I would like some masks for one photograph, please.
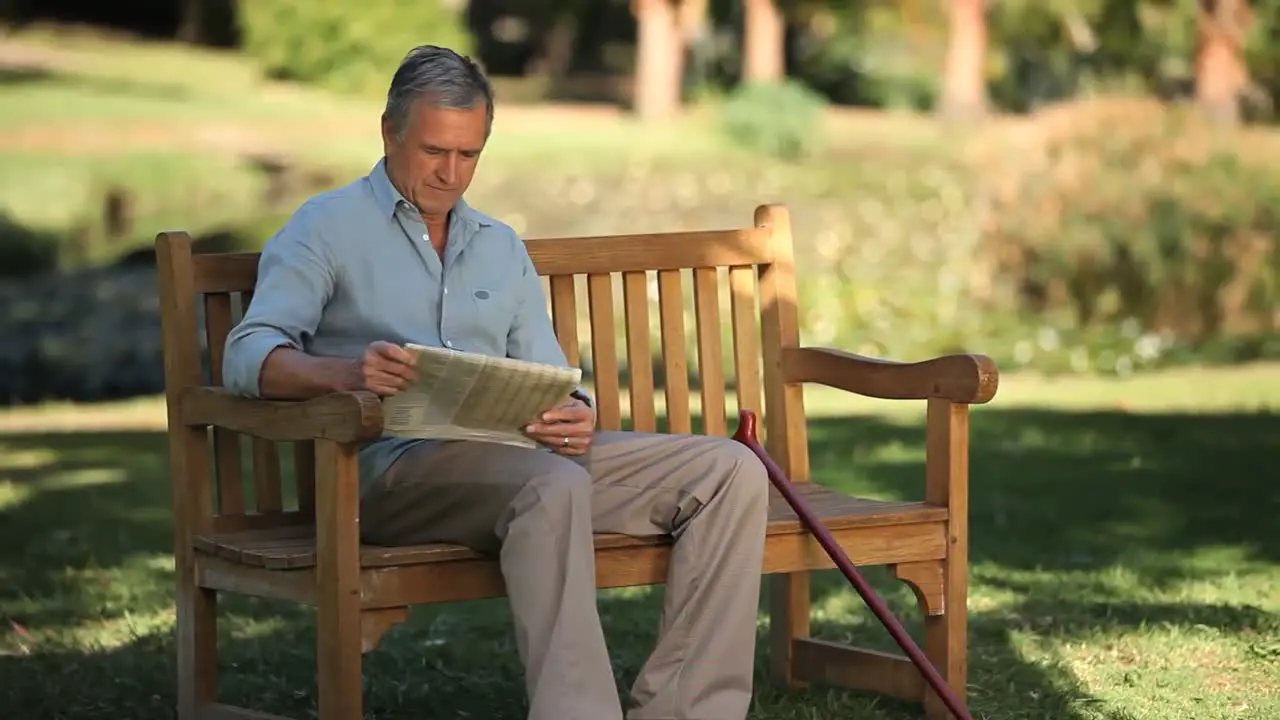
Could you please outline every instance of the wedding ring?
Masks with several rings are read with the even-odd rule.
[[[563,438],[563,441],[562,446],[564,447],[568,447],[570,442],[569,438],[567,436]]]

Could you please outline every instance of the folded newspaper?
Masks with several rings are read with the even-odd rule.
[[[582,369],[560,367],[515,359],[412,344],[406,344],[406,349],[415,356],[419,379],[413,386],[383,400],[384,435],[428,439],[475,440],[537,448],[537,443],[524,434],[523,428],[549,409],[565,402],[581,381]]]

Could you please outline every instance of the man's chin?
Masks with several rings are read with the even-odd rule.
[[[430,191],[424,193],[425,197],[418,197],[418,206],[420,211],[429,214],[441,214],[446,213],[452,209],[456,203],[457,197],[451,194],[445,194],[438,191]]]

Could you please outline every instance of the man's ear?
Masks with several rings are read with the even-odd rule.
[[[394,130],[385,113],[381,114],[380,123],[380,134],[384,143],[384,147],[388,147],[398,142]]]

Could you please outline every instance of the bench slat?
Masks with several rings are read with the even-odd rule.
[[[664,383],[666,412],[668,419],[668,432],[675,434],[691,432],[691,419],[690,410],[682,277],[680,270],[663,270],[658,272],[660,329],[664,370]]]
[[[587,276],[592,353],[597,411],[599,427],[605,430],[620,430],[622,423],[620,400],[619,370],[614,315],[612,274],[598,273]]]
[[[549,280],[551,306],[555,333],[570,366],[579,367],[581,362],[580,347],[578,334],[575,286],[575,277],[571,274],[551,276]]]
[[[255,496],[256,510],[261,513],[278,512],[283,509],[283,498],[278,444],[274,441],[255,437],[251,439],[252,474]],[[248,311],[253,297],[252,290],[241,294],[241,301],[244,313]],[[225,342],[225,333],[222,341]]]
[[[723,436],[728,434],[726,413],[724,363],[722,348],[718,273],[717,268],[694,268],[694,301],[700,386],[701,407],[704,424],[703,432],[708,435]]]
[[[760,372],[760,340],[759,317],[757,305],[756,269],[751,266],[735,266],[729,268],[729,276],[735,380],[739,410],[753,410],[759,417],[763,410],[763,395]]]
[[[196,536],[194,545],[199,551],[242,564],[281,570],[307,568],[315,565],[314,528],[309,525],[282,528]],[[830,530],[938,522],[947,518],[947,508],[917,502],[876,500],[849,496],[816,483],[802,483],[795,486]],[[361,563],[363,567],[381,567],[477,559],[483,556],[463,546],[442,543],[401,547],[361,546]],[[802,533],[804,529],[794,512],[780,495],[771,489],[768,534],[775,535]],[[596,537],[596,549],[638,547],[666,543],[663,538],[638,538],[613,534],[601,534]]]
[[[216,465],[217,489],[217,511],[224,514],[237,514],[246,512],[240,437],[239,433],[223,428],[213,428],[214,461]],[[225,292],[205,295],[203,299],[205,314],[205,330],[211,382],[215,385],[221,385],[225,346],[225,341],[233,326],[231,295]]]
[[[768,231],[757,228],[742,229],[587,237],[539,238],[526,240],[526,247],[539,274],[545,275],[601,273],[762,264],[771,262]]]
[[[648,276],[646,272],[634,271],[623,273],[624,316],[628,357],[630,414],[633,430],[640,432],[655,432],[657,428],[656,419],[653,370],[649,315]]]

